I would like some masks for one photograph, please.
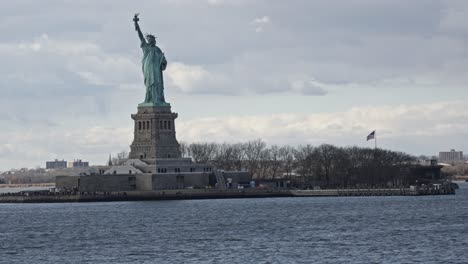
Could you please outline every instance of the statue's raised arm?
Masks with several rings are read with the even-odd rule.
[[[142,44],[145,43],[146,43],[146,41],[141,31],[138,23],[139,19],[138,17],[139,13],[136,13],[134,16],[133,20],[135,25],[135,29],[137,32],[139,37]]]
[[[147,34],[143,35],[140,29],[138,22],[139,21],[138,14],[134,14],[133,20],[135,24],[135,28],[141,41],[141,48],[143,53],[142,64],[142,69],[146,90],[145,101],[138,106],[165,106],[170,104],[165,102],[164,93],[164,89],[163,72],[166,68],[167,62],[164,54],[156,44],[156,37],[151,34]]]

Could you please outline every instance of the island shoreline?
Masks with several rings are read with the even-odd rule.
[[[79,193],[69,194],[38,192],[33,192],[18,194],[0,195],[0,203],[59,203],[82,202],[103,202],[126,201],[146,201],[169,200],[193,200],[216,199],[264,198],[289,197],[335,197],[348,196],[352,197],[363,196],[412,196],[435,195],[450,195],[455,194],[455,190],[451,189],[433,189],[387,188],[389,189],[382,188],[380,189],[336,189],[314,190],[215,190],[211,189],[203,190],[188,190],[184,189],[178,190],[140,191],[114,192],[94,193]]]

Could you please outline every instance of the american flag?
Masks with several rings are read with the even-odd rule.
[[[368,141],[375,138],[375,131],[376,133],[375,129],[374,131],[370,133],[367,137],[367,141]]]

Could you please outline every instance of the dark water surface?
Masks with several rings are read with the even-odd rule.
[[[50,204],[0,204],[0,263],[468,263],[468,185],[462,185],[456,196],[399,197],[350,197],[211,200]]]

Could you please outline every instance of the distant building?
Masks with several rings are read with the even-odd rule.
[[[53,161],[46,161],[46,169],[54,169],[63,168],[67,168],[67,161],[63,160],[61,160],[61,161],[56,159]]]
[[[89,167],[89,162],[82,161],[81,159],[78,159],[72,162],[69,162],[68,167],[73,168],[80,168]]]
[[[455,151],[455,149],[452,149],[448,152],[439,152],[439,162],[444,163],[456,163],[463,162],[464,160],[464,156],[462,151]]]

